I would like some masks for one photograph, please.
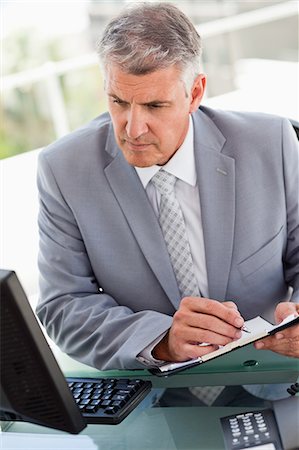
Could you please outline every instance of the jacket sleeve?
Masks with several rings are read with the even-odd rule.
[[[101,370],[110,369],[135,369],[144,367],[135,357],[157,337],[170,327],[172,320],[171,316],[150,310],[135,312],[125,306],[121,306],[108,293],[104,293],[95,278],[75,216],[64,198],[49,164],[44,151],[39,156],[38,173],[38,185],[40,206],[39,215],[39,224],[40,244],[39,251],[40,297],[36,312],[51,338],[65,352],[79,361]]]

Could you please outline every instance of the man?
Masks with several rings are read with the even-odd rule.
[[[299,220],[298,148],[295,135],[288,120],[266,115],[214,111],[201,105],[207,79],[200,71],[200,38],[190,21],[174,5],[150,3],[129,8],[109,24],[99,45],[99,52],[103,63],[109,111],[85,126],[48,147],[40,155],[38,177],[40,197],[40,253],[39,258],[41,295],[37,311],[50,336],[66,353],[82,362],[101,369],[141,368],[165,361],[182,361],[199,356],[240,337],[244,320],[260,315],[279,322],[288,315],[299,311]],[[256,347],[299,358],[299,330],[297,326],[259,342]],[[168,218],[164,210],[168,200],[160,185],[170,173],[174,184],[171,201],[184,221],[181,237],[170,243],[182,221],[167,235]],[[181,255],[188,266],[183,272],[177,263]],[[189,278],[187,282],[182,281],[181,276]]]

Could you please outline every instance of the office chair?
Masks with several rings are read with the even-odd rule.
[[[296,133],[298,139],[299,141],[299,122],[293,119],[289,119]]]

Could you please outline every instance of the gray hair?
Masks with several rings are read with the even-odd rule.
[[[98,43],[97,50],[106,71],[111,63],[118,65],[125,72],[135,75],[144,75],[174,65],[180,70],[187,89],[191,87],[200,70],[201,44],[201,39],[194,26],[184,13],[172,4],[166,3],[138,3],[125,9],[120,15],[110,21],[106,27],[102,37]]]

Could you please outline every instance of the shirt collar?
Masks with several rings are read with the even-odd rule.
[[[164,170],[172,174],[181,180],[193,186],[196,185],[197,178],[195,166],[194,149],[194,130],[192,118],[189,115],[189,127],[184,141],[181,146],[167,163],[163,167]],[[154,164],[153,166],[143,168],[135,167],[137,173],[145,189],[151,179],[162,167]]]

